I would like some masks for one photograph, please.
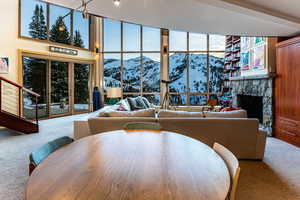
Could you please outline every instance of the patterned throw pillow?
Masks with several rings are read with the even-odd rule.
[[[151,108],[147,106],[144,102],[142,97],[140,96],[139,96],[135,98],[135,100],[138,106],[143,108],[144,109]]]
[[[130,106],[130,110],[133,111],[143,109],[143,107],[138,104],[136,100],[136,98],[134,98],[128,97],[127,100]]]
[[[147,98],[143,97],[141,97],[144,103],[146,104],[147,108],[152,108],[153,107],[150,102],[149,102]]]

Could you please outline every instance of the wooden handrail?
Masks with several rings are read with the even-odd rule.
[[[22,87],[22,90],[37,97],[40,97],[40,95],[26,88]]]
[[[23,90],[24,91],[37,97],[40,97],[40,95],[22,86],[7,79],[3,77],[0,77],[0,80],[2,80],[10,84],[16,86],[14,87],[18,87],[18,88]]]

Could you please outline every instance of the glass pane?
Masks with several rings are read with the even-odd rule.
[[[29,37],[42,40],[46,40],[47,38],[47,8],[46,3],[41,2],[34,0],[21,0],[21,23],[20,21],[21,34],[22,36]]]
[[[143,54],[143,92],[160,92],[160,54],[158,53],[147,53]]]
[[[175,31],[170,31],[169,34],[169,46],[170,51],[186,51],[187,49],[187,32]]]
[[[143,96],[148,99],[149,102],[155,105],[160,105],[160,94],[147,94],[143,95]]]
[[[189,33],[189,50],[192,51],[207,51],[207,35],[205,34]]]
[[[104,19],[104,51],[121,51],[121,22],[112,20],[105,18]]]
[[[89,85],[90,65],[88,64],[79,64],[75,63],[74,66],[74,108],[75,112],[85,111],[89,110]]]
[[[190,105],[197,106],[206,105],[207,103],[207,96],[205,95],[190,95]]]
[[[47,60],[28,57],[23,57],[23,86],[28,89],[40,95],[41,95],[38,100],[38,116],[41,117],[45,117],[48,115],[47,104]],[[25,92],[23,95],[23,109],[25,118],[30,119],[36,118],[35,117],[35,97]]]
[[[124,51],[140,51],[141,49],[141,31],[141,27],[142,26],[133,24],[127,23],[123,23],[123,47]]]
[[[141,56],[140,54],[132,53],[133,54],[128,53],[126,54],[124,54],[123,69],[123,92],[139,92],[141,88],[141,63]]]
[[[189,86],[190,92],[202,93],[207,92],[207,75],[208,71],[207,64],[207,54],[203,53],[199,53],[195,54],[190,54],[189,63],[190,61],[189,70]]]
[[[225,36],[219,35],[209,35],[209,50],[212,51],[225,51],[225,40],[226,40]]]
[[[65,8],[53,5],[50,5],[50,37],[50,41],[66,44],[70,44],[71,42],[71,18],[70,9]],[[63,16],[68,15],[65,17]]]
[[[64,62],[52,61],[51,64],[51,97],[50,112],[52,115],[61,114],[69,112],[69,102],[68,77],[68,63]]]
[[[160,42],[161,44],[160,35],[160,29],[156,28],[148,27],[143,27],[143,51],[160,51]]]
[[[172,82],[169,86],[170,92],[186,92],[187,88],[187,76],[188,58],[188,54],[182,53],[174,53],[169,56],[169,80]]]
[[[81,12],[75,11],[73,16],[74,21],[73,22],[74,31],[73,32],[73,42],[74,46],[80,47],[83,48],[89,48],[89,21],[88,19],[84,19]]]
[[[111,54],[105,53],[104,56],[104,90],[106,90],[106,88],[115,87],[121,87],[121,54]]]
[[[221,92],[222,88],[222,84],[224,68],[224,53],[213,53],[215,54],[210,54],[209,58],[210,68],[210,92]]]
[[[187,101],[186,103],[186,95],[170,95],[170,104],[174,106],[186,105]]]

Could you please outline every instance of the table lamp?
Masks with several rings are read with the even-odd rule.
[[[121,88],[108,88],[107,93],[107,98],[109,98],[109,104],[112,105],[118,102],[119,100],[122,96],[122,92]]]

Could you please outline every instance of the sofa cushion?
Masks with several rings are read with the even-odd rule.
[[[161,118],[172,118],[189,117],[204,117],[203,112],[192,112],[182,111],[166,110],[160,110],[158,114],[158,117]]]
[[[117,109],[118,109],[120,105],[116,104],[115,105],[107,106],[104,107],[97,112],[98,113],[98,117],[108,117],[108,113],[110,112],[117,111]],[[89,118],[93,117],[94,116],[90,116]]]
[[[155,117],[155,109],[141,109],[143,110],[131,111],[116,111],[108,112],[107,115],[109,117]]]
[[[205,117],[210,118],[247,118],[247,114],[246,110],[234,110],[236,111],[220,112],[204,112],[205,116]]]

